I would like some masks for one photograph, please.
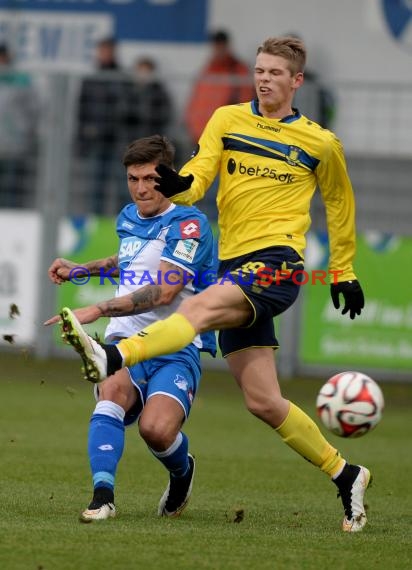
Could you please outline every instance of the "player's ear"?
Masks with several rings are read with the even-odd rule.
[[[298,88],[303,84],[304,80],[304,76],[303,72],[298,72],[294,75],[293,80],[293,87],[297,89]]]

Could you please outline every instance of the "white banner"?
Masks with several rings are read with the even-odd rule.
[[[35,339],[35,327],[37,315],[38,291],[39,282],[40,240],[41,220],[38,213],[29,211],[0,210],[0,228],[1,232],[0,249],[0,346],[7,346],[7,344],[26,345],[34,344]]]

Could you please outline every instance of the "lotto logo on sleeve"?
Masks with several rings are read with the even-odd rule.
[[[187,262],[192,263],[197,249],[199,244],[196,240],[187,239],[185,240],[179,240],[173,252],[173,256],[179,259],[181,259]]]
[[[200,225],[199,220],[195,219],[180,223],[180,233],[183,238],[200,238]]]

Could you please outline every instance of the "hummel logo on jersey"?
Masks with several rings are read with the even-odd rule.
[[[275,132],[280,132],[281,130],[281,128],[270,126],[272,125],[266,125],[259,122],[256,123],[257,128],[268,130]]]
[[[195,220],[190,220],[180,223],[180,233],[183,238],[200,238],[200,225],[199,220],[193,219]]]

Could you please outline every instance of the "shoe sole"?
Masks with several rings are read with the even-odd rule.
[[[82,358],[83,364],[82,370],[84,374],[85,379],[93,383],[98,383],[101,379],[100,373],[97,367],[87,354],[86,349],[81,340],[81,333],[78,332],[77,328],[79,323],[78,323],[76,318],[70,309],[63,308],[60,313],[62,324],[62,335],[63,340],[70,344],[80,356]]]
[[[191,496],[196,466],[195,468],[195,458],[190,454],[188,455],[192,458],[193,464],[193,469],[191,481],[188,489],[185,501],[182,504],[177,510],[170,513],[166,511],[164,506],[158,509],[158,516],[164,516],[168,518],[176,518],[180,516],[187,506],[189,502]],[[166,502],[170,487],[170,482],[165,492],[160,501],[160,505]]]

